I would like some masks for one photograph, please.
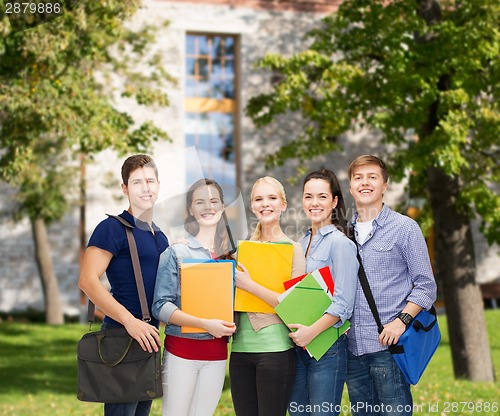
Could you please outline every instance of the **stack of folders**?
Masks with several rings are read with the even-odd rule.
[[[290,286],[290,281],[284,283],[285,288],[289,287],[278,299],[280,303],[275,307],[275,311],[286,324],[301,324],[309,326],[318,320],[325,312],[331,304],[333,297],[334,287],[330,270],[326,267],[312,272],[303,276],[293,279],[296,283]],[[331,327],[324,331],[311,341],[306,347],[308,353],[318,361],[326,352],[351,325],[348,320],[339,328]]]
[[[231,260],[184,259],[180,265],[181,301],[181,310],[191,315],[208,319],[219,319],[230,322],[233,322],[233,301],[235,266],[235,262]],[[188,333],[207,332],[203,329],[194,327],[182,326],[181,332]]]
[[[324,286],[320,279],[319,281],[323,288],[332,299],[334,292],[334,284],[333,280],[329,266],[325,266],[318,269],[312,272],[313,276],[317,279],[319,273],[324,283]],[[299,282],[305,278],[309,273],[308,273],[298,276],[284,282],[283,283],[285,290],[287,290],[294,286]]]

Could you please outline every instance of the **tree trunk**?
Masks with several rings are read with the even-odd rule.
[[[475,279],[476,269],[472,233],[468,216],[460,212],[457,206],[457,198],[460,187],[459,179],[449,177],[437,168],[429,167],[428,172],[430,198],[435,222],[436,272],[442,279],[450,343],[455,377],[468,379],[474,381],[494,381],[494,373],[484,316],[484,308],[480,289]]]
[[[50,253],[50,245],[48,239],[47,230],[45,222],[42,218],[31,218],[31,223],[34,243],[35,247],[35,256],[39,273],[41,279],[44,296],[46,319],[46,323],[51,324],[64,324],[64,319],[60,299],[60,295],[56,277]]]
[[[79,209],[80,215],[79,233],[80,243],[80,253],[79,260],[80,270],[83,260],[87,243],[86,232],[86,162],[85,155],[82,151],[80,154],[80,181],[79,185],[80,189],[80,205]],[[80,312],[80,323],[85,323],[88,321],[87,312],[87,306],[88,300],[86,294],[81,290],[79,290]]]
[[[476,268],[473,242],[469,216],[459,210],[457,202],[461,187],[459,178],[450,177],[438,168],[431,166],[427,171],[428,187],[435,225],[435,243],[436,253],[435,272],[442,280],[455,378],[464,378],[475,381],[494,381],[494,373],[484,316],[484,308],[480,289],[475,280]],[[417,12],[430,28],[442,20],[440,1],[436,0],[417,0]],[[439,98],[429,106],[427,122],[422,126],[420,140],[427,140],[440,123]],[[439,78],[437,86],[438,91],[448,91],[452,84],[452,75],[444,73]],[[416,32],[415,37],[418,42],[432,42],[433,36],[430,30],[425,37]]]

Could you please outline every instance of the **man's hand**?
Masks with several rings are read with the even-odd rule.
[[[398,318],[384,326],[384,330],[382,332],[379,336],[379,344],[386,346],[392,345],[397,343],[400,337],[406,330],[406,325]]]
[[[161,346],[161,342],[159,333],[158,329],[148,323],[134,317],[133,317],[124,324],[125,328],[130,335],[138,342],[143,350],[151,353],[153,350],[157,352]]]

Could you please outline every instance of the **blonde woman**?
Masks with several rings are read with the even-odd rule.
[[[239,312],[238,317],[238,331],[234,334],[230,362],[230,370],[231,390],[236,416],[285,416],[295,370],[295,358],[294,345],[289,336],[289,328],[274,314]],[[293,264],[291,277],[303,274],[305,270],[305,261],[302,247],[288,238],[280,227],[281,214],[286,210],[287,202],[283,185],[274,178],[267,176],[256,181],[251,191],[251,209],[259,221],[251,238],[255,241],[278,242],[292,242],[294,246]],[[277,293],[253,281],[244,265],[239,264],[242,271],[236,271],[236,286],[253,294],[273,307],[278,304]]]

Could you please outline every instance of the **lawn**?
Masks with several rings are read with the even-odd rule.
[[[102,415],[102,405],[80,402],[75,398],[76,384],[76,361],[75,352],[77,340],[88,330],[86,326],[74,324],[59,326],[51,326],[40,324],[0,323],[0,415],[4,416]],[[443,334],[443,340],[421,381],[413,390],[416,414],[423,415],[500,415],[500,383],[476,383],[454,379],[445,316],[440,316],[439,321]],[[495,366],[497,381],[500,376],[500,333],[497,328],[500,317],[500,310],[493,311],[489,310],[486,314],[490,344]],[[216,415],[234,415],[227,379],[223,394]],[[161,402],[157,399],[153,404],[152,416],[161,416]],[[346,394],[343,404],[348,407]]]

